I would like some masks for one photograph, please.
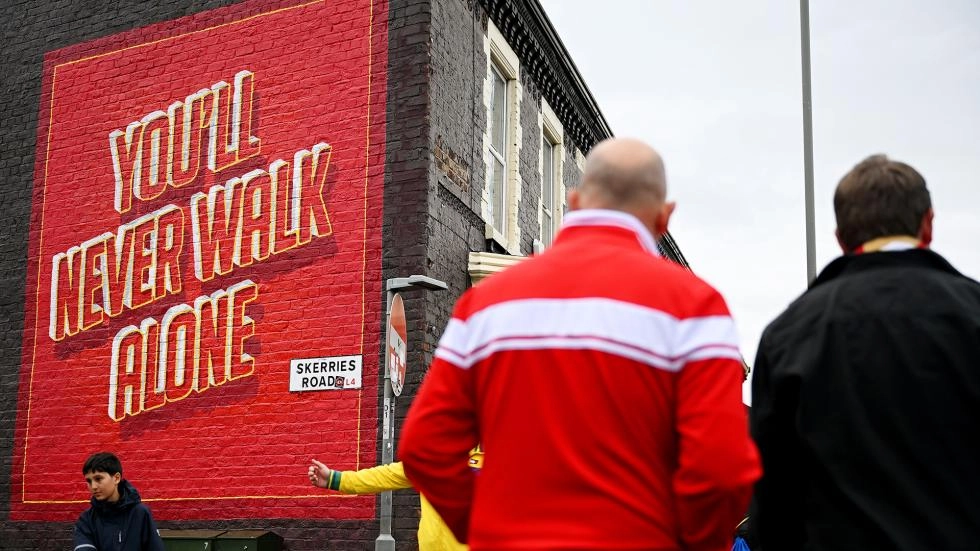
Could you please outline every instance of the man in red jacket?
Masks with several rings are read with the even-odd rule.
[[[752,485],[760,474],[758,455],[749,437],[741,396],[742,369],[733,322],[721,294],[686,270],[658,256],[656,239],[665,233],[674,204],[666,201],[665,171],[659,155],[643,142],[617,138],[595,146],[588,157],[581,186],[568,193],[570,212],[552,248],[471,288],[459,300],[405,424],[399,449],[407,477],[430,501],[456,535],[475,551],[490,549],[620,549],[722,551],[731,547],[732,530],[747,507]],[[491,453],[477,477],[466,466],[467,452],[480,441]]]

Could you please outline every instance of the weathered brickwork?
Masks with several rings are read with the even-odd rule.
[[[487,126],[483,95],[483,83],[486,73],[486,60],[483,48],[483,37],[486,32],[486,17],[480,5],[464,0],[433,0],[432,11],[430,88],[431,106],[429,138],[435,146],[428,173],[426,272],[446,282],[450,290],[439,293],[427,293],[426,320],[418,329],[425,331],[425,361],[415,365],[410,380],[420,382],[443,329],[449,318],[454,300],[470,285],[467,269],[468,251],[485,250],[485,224],[480,217],[480,200],[486,177],[483,159],[483,130]],[[467,185],[460,185],[460,179],[454,175],[453,164],[468,167]],[[455,159],[455,163],[447,163],[445,159]]]
[[[441,274],[431,273],[425,264],[425,250],[427,246],[428,188],[431,145],[429,138],[430,104],[429,69],[431,62],[428,44],[430,35],[431,6],[428,0],[392,0],[390,4],[388,97],[387,102],[387,157],[385,172],[383,253],[382,262],[384,279],[420,274],[439,278]],[[402,394],[395,402],[395,439],[419,383],[418,366],[427,365],[432,355],[424,346],[417,346],[425,324],[425,311],[431,294],[425,291],[409,291],[403,293],[409,339],[407,360],[408,370]],[[419,512],[418,494],[402,490],[393,494],[393,535],[400,548],[416,546]],[[382,388],[379,384],[377,407],[383,407]],[[374,548],[369,546],[357,546],[350,549]],[[381,426],[376,437],[381,440]]]
[[[578,151],[569,139],[570,137],[566,134],[563,144],[565,149],[564,153],[565,159],[562,175],[564,186],[568,190],[578,186],[581,180],[582,172],[576,162],[576,155]]]

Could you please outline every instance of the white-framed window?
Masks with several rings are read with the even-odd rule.
[[[546,101],[542,99],[540,120],[541,132],[541,145],[540,170],[541,182],[540,205],[540,227],[539,240],[542,248],[549,247],[560,225],[565,209],[565,187],[563,181],[562,172],[564,160],[563,129],[559,120]]]
[[[556,212],[555,203],[555,150],[558,145],[552,142],[549,136],[545,135],[542,139],[542,175],[540,239],[545,247],[550,246],[554,232],[554,221]]]
[[[484,88],[484,102],[487,114],[487,126],[484,133],[484,159],[486,167],[486,181],[481,202],[483,219],[487,222],[486,237],[493,240],[510,254],[520,254],[520,231],[517,214],[521,191],[521,183],[518,167],[522,134],[519,117],[521,94],[519,59],[491,20],[485,40],[485,50],[487,58],[487,70]]]
[[[490,109],[488,114],[490,129],[490,137],[489,150],[490,157],[488,185],[490,197],[490,224],[501,234],[506,234],[507,186],[507,162],[508,158],[507,149],[509,129],[509,121],[508,112],[510,79],[505,78],[497,64],[491,60],[490,69],[491,88]]]

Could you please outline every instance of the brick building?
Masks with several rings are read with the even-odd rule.
[[[384,280],[419,273],[447,282],[448,292],[406,291],[409,371],[394,419],[402,419],[457,296],[473,282],[549,244],[561,221],[565,191],[579,181],[585,151],[612,133],[537,0],[156,0],[152,1],[14,0],[0,8],[4,28],[0,147],[0,366],[0,549],[64,549],[70,544],[73,520],[88,505],[79,467],[91,452],[114,450],[163,529],[258,529],[275,531],[290,550],[371,548],[378,533],[379,499],[312,491],[303,473],[313,456],[338,469],[363,468],[381,460]],[[418,495],[403,490],[394,494],[394,536],[402,549],[414,546]],[[668,257],[684,263],[670,236],[661,245]]]

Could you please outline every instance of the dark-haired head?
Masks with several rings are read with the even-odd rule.
[[[120,460],[114,454],[107,452],[99,452],[92,455],[87,459],[82,468],[82,474],[86,474],[94,472],[104,472],[110,475],[122,474],[122,468]]]
[[[919,239],[925,246],[930,243],[932,235],[932,211],[930,195],[924,179],[920,173],[907,164],[892,160],[884,155],[875,155],[865,159],[844,176],[838,185],[834,197],[834,206],[837,223],[837,238],[845,253],[852,252],[863,244],[874,239],[891,236],[910,236]]]

